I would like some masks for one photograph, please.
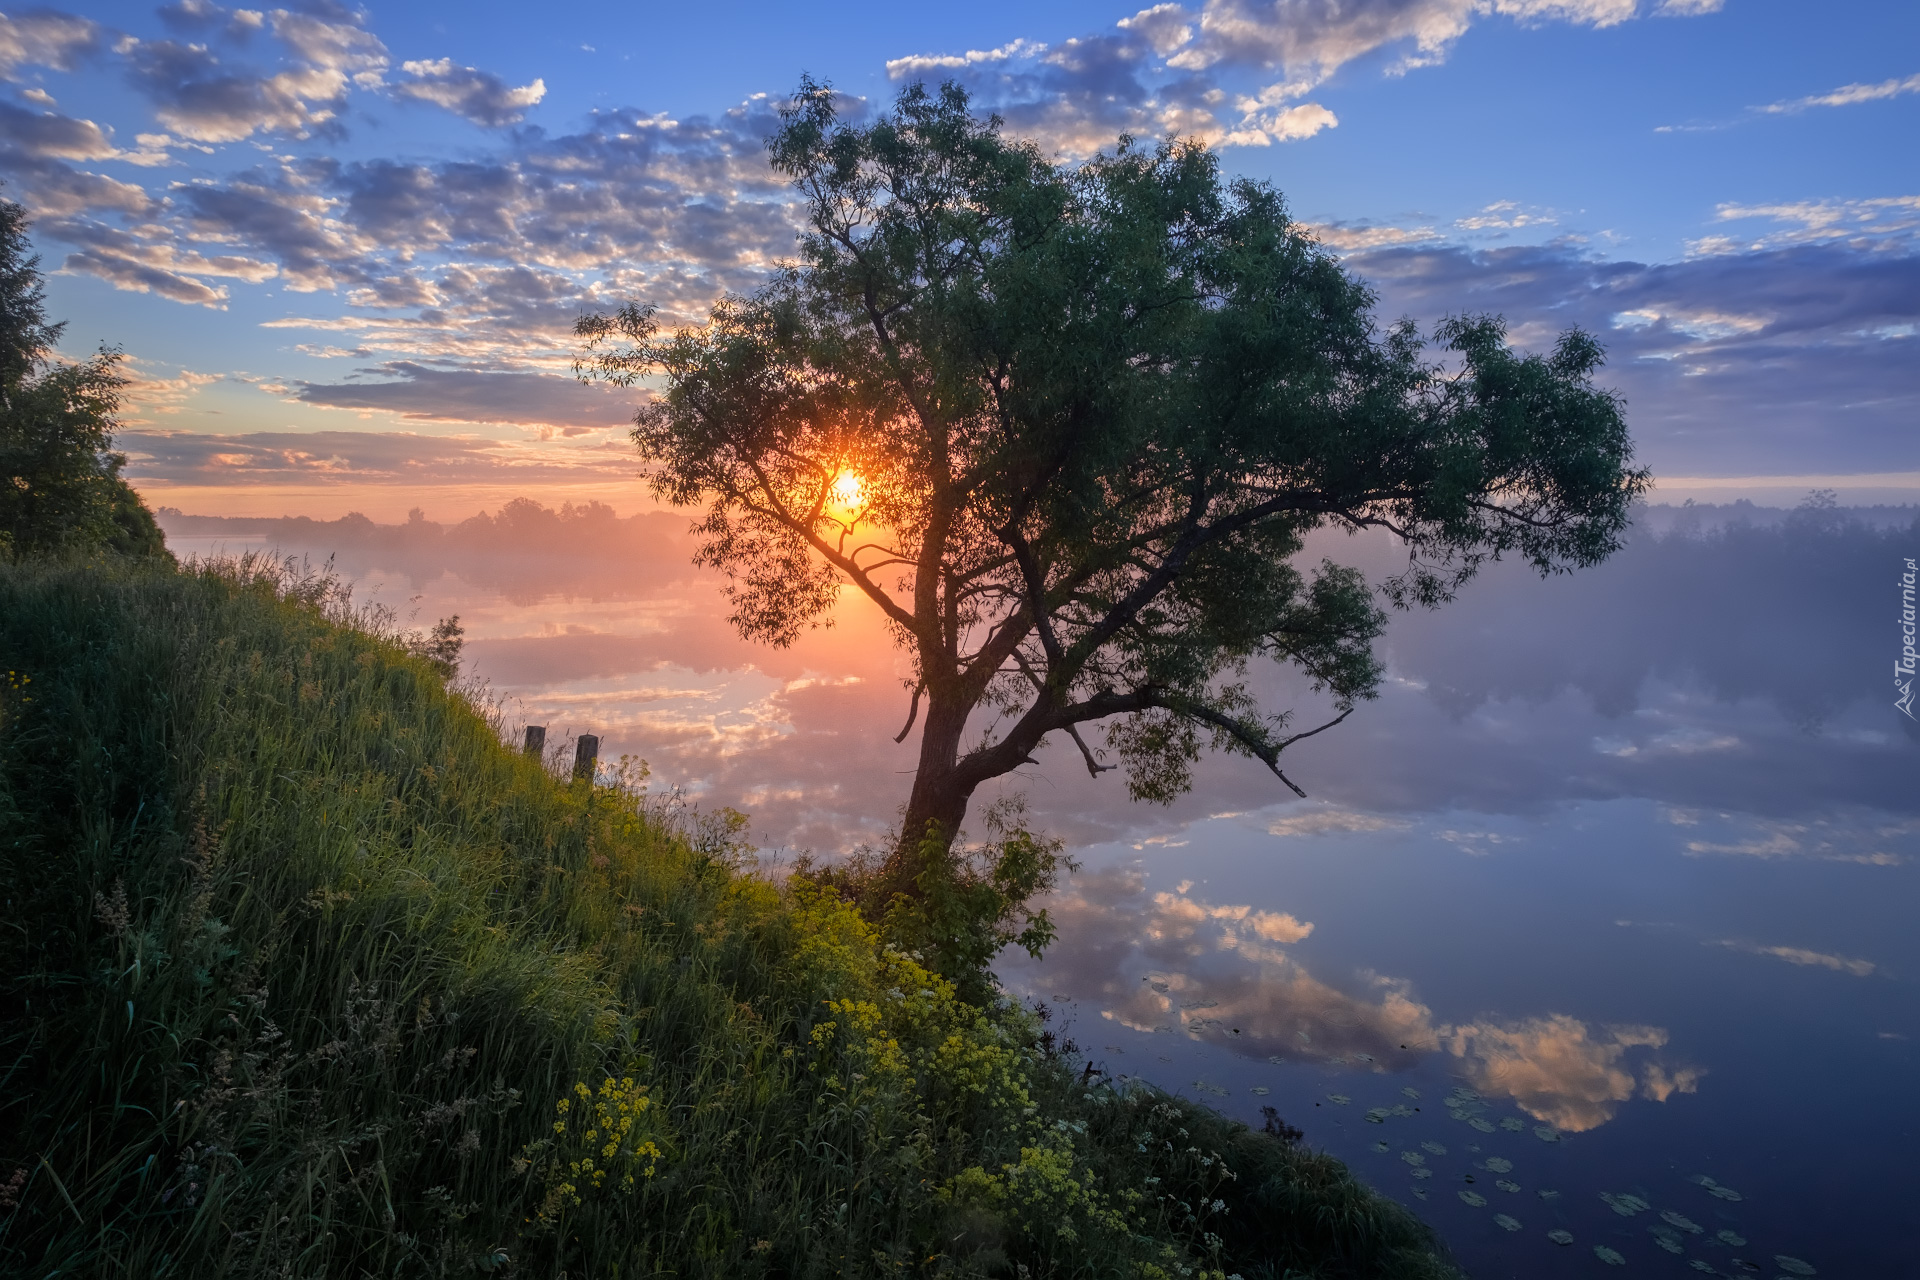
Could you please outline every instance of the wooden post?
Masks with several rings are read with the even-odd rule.
[[[544,751],[546,730],[545,726],[527,725],[524,732],[524,754],[538,759],[544,757]]]
[[[574,777],[591,779],[594,775],[600,741],[597,736],[589,734],[581,734],[576,741],[576,757],[574,767]]]

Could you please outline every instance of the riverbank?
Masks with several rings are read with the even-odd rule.
[[[1002,1275],[1450,1276],[1423,1227],[1329,1158],[1154,1090],[1103,1080],[1019,1006],[969,1007],[913,957],[883,949],[856,911],[804,882],[774,882],[740,866],[724,830],[623,787],[564,781],[500,743],[495,724],[330,580],[262,561],[186,571],[105,562],[1,565],[0,858],[9,928],[0,932],[0,1033],[7,1041],[0,1255],[6,1269],[181,1274]]]

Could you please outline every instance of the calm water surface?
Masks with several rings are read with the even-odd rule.
[[[1294,748],[1289,771],[1313,797],[1298,802],[1248,761],[1208,760],[1192,794],[1168,810],[1127,804],[1121,783],[1090,780],[1069,747],[1013,782],[1042,826],[1067,838],[1082,866],[1052,905],[1061,938],[1042,962],[1008,959],[1002,975],[1113,1074],[1142,1077],[1257,1123],[1267,1106],[1433,1223],[1474,1276],[1725,1275],[1920,1276],[1920,930],[1920,731],[1893,707],[1901,560],[1920,554],[1920,529],[1811,511],[1774,524],[1643,536],[1606,567],[1553,581],[1497,566],[1442,612],[1398,617],[1388,639],[1388,687],[1338,729]],[[905,713],[904,667],[860,602],[783,653],[745,645],[729,633],[715,582],[690,571],[677,515],[627,521],[619,543],[590,550],[529,536],[509,554],[316,543],[282,549],[338,559],[362,590],[425,624],[456,611],[467,628],[469,667],[504,699],[510,720],[605,735],[603,754],[645,756],[658,783],[749,811],[772,857],[881,839],[905,792],[914,747],[890,742]],[[1382,542],[1333,539],[1311,549],[1384,571],[1395,553]],[[181,551],[237,550],[256,539],[175,536]],[[1302,692],[1262,675],[1273,707]]]

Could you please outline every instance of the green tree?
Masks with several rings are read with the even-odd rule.
[[[1409,549],[1406,569],[1376,585],[1395,606],[1441,604],[1487,558],[1518,554],[1545,572],[1592,564],[1612,553],[1648,473],[1635,469],[1619,399],[1592,383],[1603,352],[1587,333],[1568,331],[1547,356],[1511,351],[1498,318],[1460,317],[1439,325],[1435,355],[1410,321],[1378,329],[1370,291],[1296,223],[1270,186],[1222,179],[1215,156],[1197,144],[1119,145],[1079,166],[1059,164],[972,114],[962,89],[908,87],[890,113],[862,127],[840,120],[831,90],[805,79],[770,144],[773,165],[796,184],[807,219],[799,260],[755,295],[721,300],[704,326],[664,333],[647,306],[580,319],[577,373],[620,383],[660,379],[632,432],[659,496],[702,509],[700,560],[729,574],[733,622],[744,635],[783,646],[820,618],[849,583],[880,607],[915,666],[907,731],[925,701],[917,770],[884,883],[911,899],[927,862],[956,834],[976,788],[1023,765],[1052,734],[1072,739],[1092,774],[1123,766],[1132,797],[1166,803],[1184,790],[1203,745],[1254,756],[1291,788],[1280,755],[1374,695],[1382,670],[1372,648],[1385,623],[1373,589],[1353,567],[1295,564],[1308,531],[1390,529]],[[1333,704],[1330,720],[1309,728],[1257,706],[1245,679],[1255,658],[1297,667]],[[1105,721],[1105,751],[1081,732]]]
[[[0,553],[33,553],[68,547],[104,547],[130,554],[164,554],[164,540],[152,515],[119,474],[126,458],[111,449],[115,419],[127,381],[120,371],[121,354],[104,348],[83,362],[57,364],[51,356],[65,325],[47,322],[38,256],[31,255],[24,210],[16,203],[0,200]]]

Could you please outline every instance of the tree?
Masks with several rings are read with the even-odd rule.
[[[112,434],[126,380],[119,370],[120,353],[104,348],[83,362],[55,364],[51,356],[65,325],[46,321],[39,259],[30,253],[23,208],[0,199],[0,553],[31,553],[73,546],[110,548],[128,554],[164,554],[164,540],[152,515],[119,474],[126,458],[111,451]]]
[[[1092,774],[1123,766],[1133,798],[1167,803],[1184,790],[1203,744],[1256,757],[1290,788],[1281,753],[1342,720],[1377,688],[1383,613],[1360,572],[1328,561],[1307,571],[1294,563],[1306,533],[1322,526],[1391,530],[1409,550],[1405,569],[1377,586],[1395,606],[1439,605],[1487,558],[1519,554],[1546,573],[1595,563],[1614,551],[1648,473],[1634,469],[1619,399],[1592,382],[1603,352],[1588,334],[1568,331],[1546,357],[1510,351],[1499,319],[1462,316],[1439,325],[1435,358],[1411,321],[1378,329],[1370,291],[1289,217],[1280,194],[1258,182],[1222,180],[1216,158],[1197,143],[1119,144],[1077,167],[1055,163],[973,114],[958,86],[906,88],[891,113],[863,126],[842,121],[834,93],[806,78],[769,144],[774,167],[795,182],[807,217],[800,258],[757,294],[722,299],[704,326],[668,333],[643,305],[579,320],[578,374],[624,384],[662,378],[632,431],[657,495],[702,509],[700,561],[728,574],[733,623],[746,637],[787,645],[850,585],[880,608],[915,665],[905,739],[924,702],[919,759],[887,882],[902,893],[957,830],[977,787],[1022,765],[1053,734],[1072,739]],[[1331,699],[1332,717],[1311,728],[1257,706],[1245,679],[1255,658],[1294,666]],[[1105,721],[1103,752],[1081,730]]]

